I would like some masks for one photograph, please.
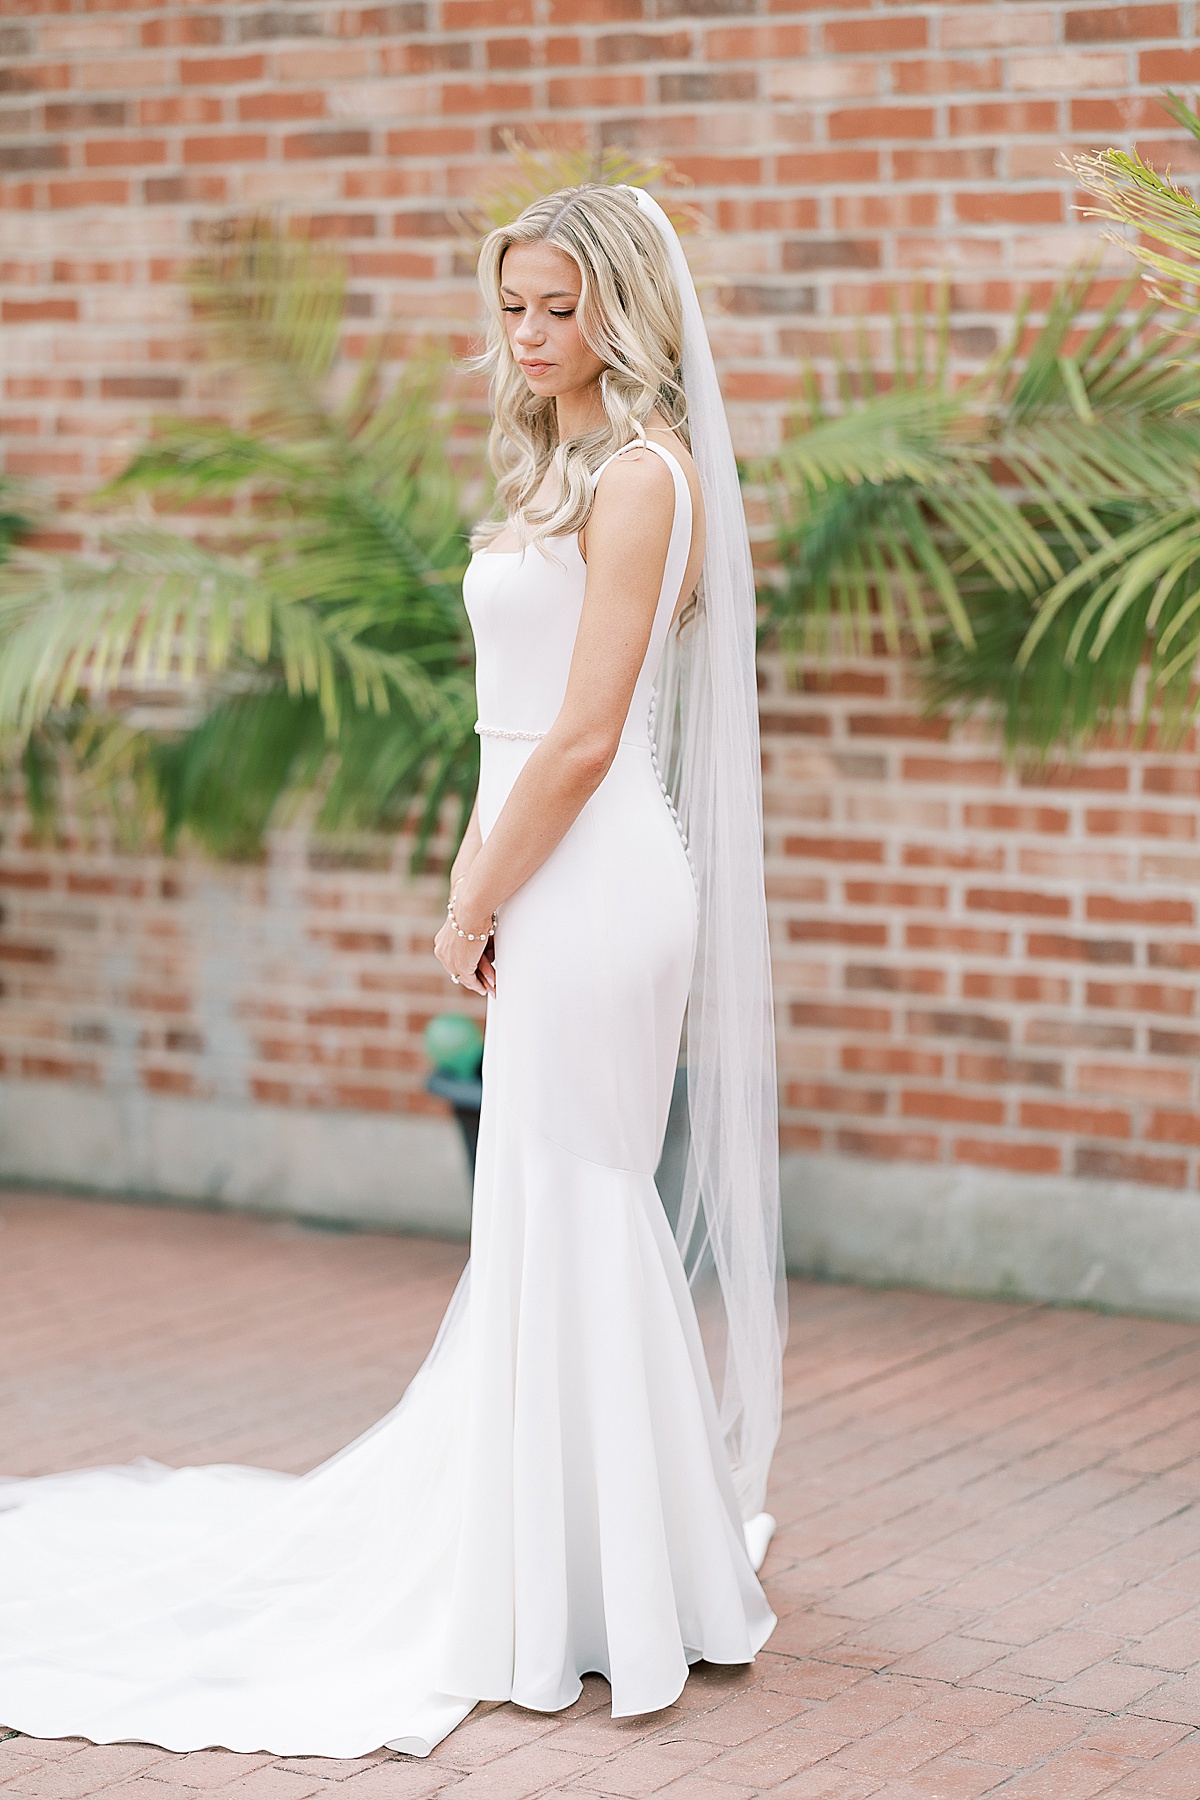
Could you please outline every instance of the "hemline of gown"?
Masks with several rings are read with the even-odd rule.
[[[407,1734],[378,1743],[353,1741],[332,1749],[324,1739],[318,1747],[297,1749],[292,1741],[286,1746],[251,1738],[229,1741],[202,1741],[188,1737],[168,1741],[166,1733],[157,1738],[95,1735],[33,1728],[28,1719],[25,1727],[9,1724],[9,1728],[29,1737],[46,1741],[67,1741],[77,1739],[100,1746],[143,1743],[178,1755],[210,1750],[293,1758],[310,1756],[349,1760],[385,1749],[424,1760],[481,1704],[509,1703],[546,1716],[568,1709],[580,1697],[584,1677],[593,1674],[608,1682],[607,1670],[581,1670],[576,1693],[553,1708],[513,1700],[511,1694],[497,1693],[470,1697],[430,1695],[427,1702],[441,1713],[437,1735]],[[775,1520],[765,1512],[744,1526],[752,1568],[760,1568],[775,1527]],[[705,1660],[718,1667],[749,1667],[755,1658],[729,1663],[689,1646],[684,1646],[687,1670],[674,1695],[652,1711],[664,1710],[679,1700],[692,1667]],[[764,1624],[753,1645],[755,1656],[772,1633],[776,1621],[773,1616]],[[621,1711],[613,1707],[611,1718],[651,1716],[651,1709]],[[148,1472],[158,1466],[144,1462],[136,1466]],[[99,1470],[78,1472],[85,1476],[109,1473]],[[71,1475],[44,1479],[71,1481]],[[20,1486],[24,1483],[4,1483],[0,1487]]]

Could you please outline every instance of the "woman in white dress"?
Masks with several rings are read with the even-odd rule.
[[[305,1478],[227,1467],[170,1471],[148,1464],[9,1484],[0,1495],[0,1722],[33,1735],[351,1757],[385,1744],[423,1756],[483,1698],[551,1711],[571,1704],[589,1670],[610,1680],[614,1716],[652,1712],[675,1700],[693,1662],[748,1663],[775,1624],[755,1574],[773,1527],[761,1504],[779,1417],[780,1288],[773,1063],[755,723],[753,582],[728,432],[688,266],[668,220],[644,192],[587,186],[543,200],[485,242],[481,261],[495,417],[492,446],[506,520],[483,530],[464,588],[477,648],[481,784],[435,950],[454,982],[490,996],[470,1261],[429,1358],[392,1415]],[[654,1186],[686,1012],[690,1135],[687,1176],[674,1232]]]

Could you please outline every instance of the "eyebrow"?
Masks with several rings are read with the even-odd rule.
[[[555,298],[567,298],[578,299],[580,294],[576,291],[566,290],[557,290],[537,296],[544,300]],[[500,291],[505,294],[511,294],[515,298],[522,298],[517,292],[502,283]]]

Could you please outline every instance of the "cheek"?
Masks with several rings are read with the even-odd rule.
[[[569,361],[573,369],[588,366],[598,361],[584,340],[578,326],[577,318],[574,314],[570,319],[559,322],[561,330],[561,353],[564,361]]]

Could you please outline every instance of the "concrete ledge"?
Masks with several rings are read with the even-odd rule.
[[[1189,1319],[1200,1319],[1200,1194],[1138,1184],[1002,1174],[989,1170],[788,1153],[782,1167],[785,1248],[790,1272],[870,1284],[910,1285],[950,1292],[1091,1305]]]
[[[1200,1320],[1200,1195],[1132,1184],[1011,1175],[979,1169],[788,1154],[782,1165],[785,1248],[790,1272],[828,1279],[1097,1306]],[[0,1082],[0,1181],[286,1214],[356,1226],[466,1237],[470,1220],[468,1171],[457,1127],[449,1120],[419,1116],[313,1111],[88,1088],[60,1082]],[[677,1118],[659,1175],[669,1210],[683,1152]]]
[[[461,1138],[453,1122],[422,1116],[313,1111],[95,1089],[55,1082],[0,1082],[0,1180],[238,1208],[461,1238],[470,1232],[469,1179]]]

